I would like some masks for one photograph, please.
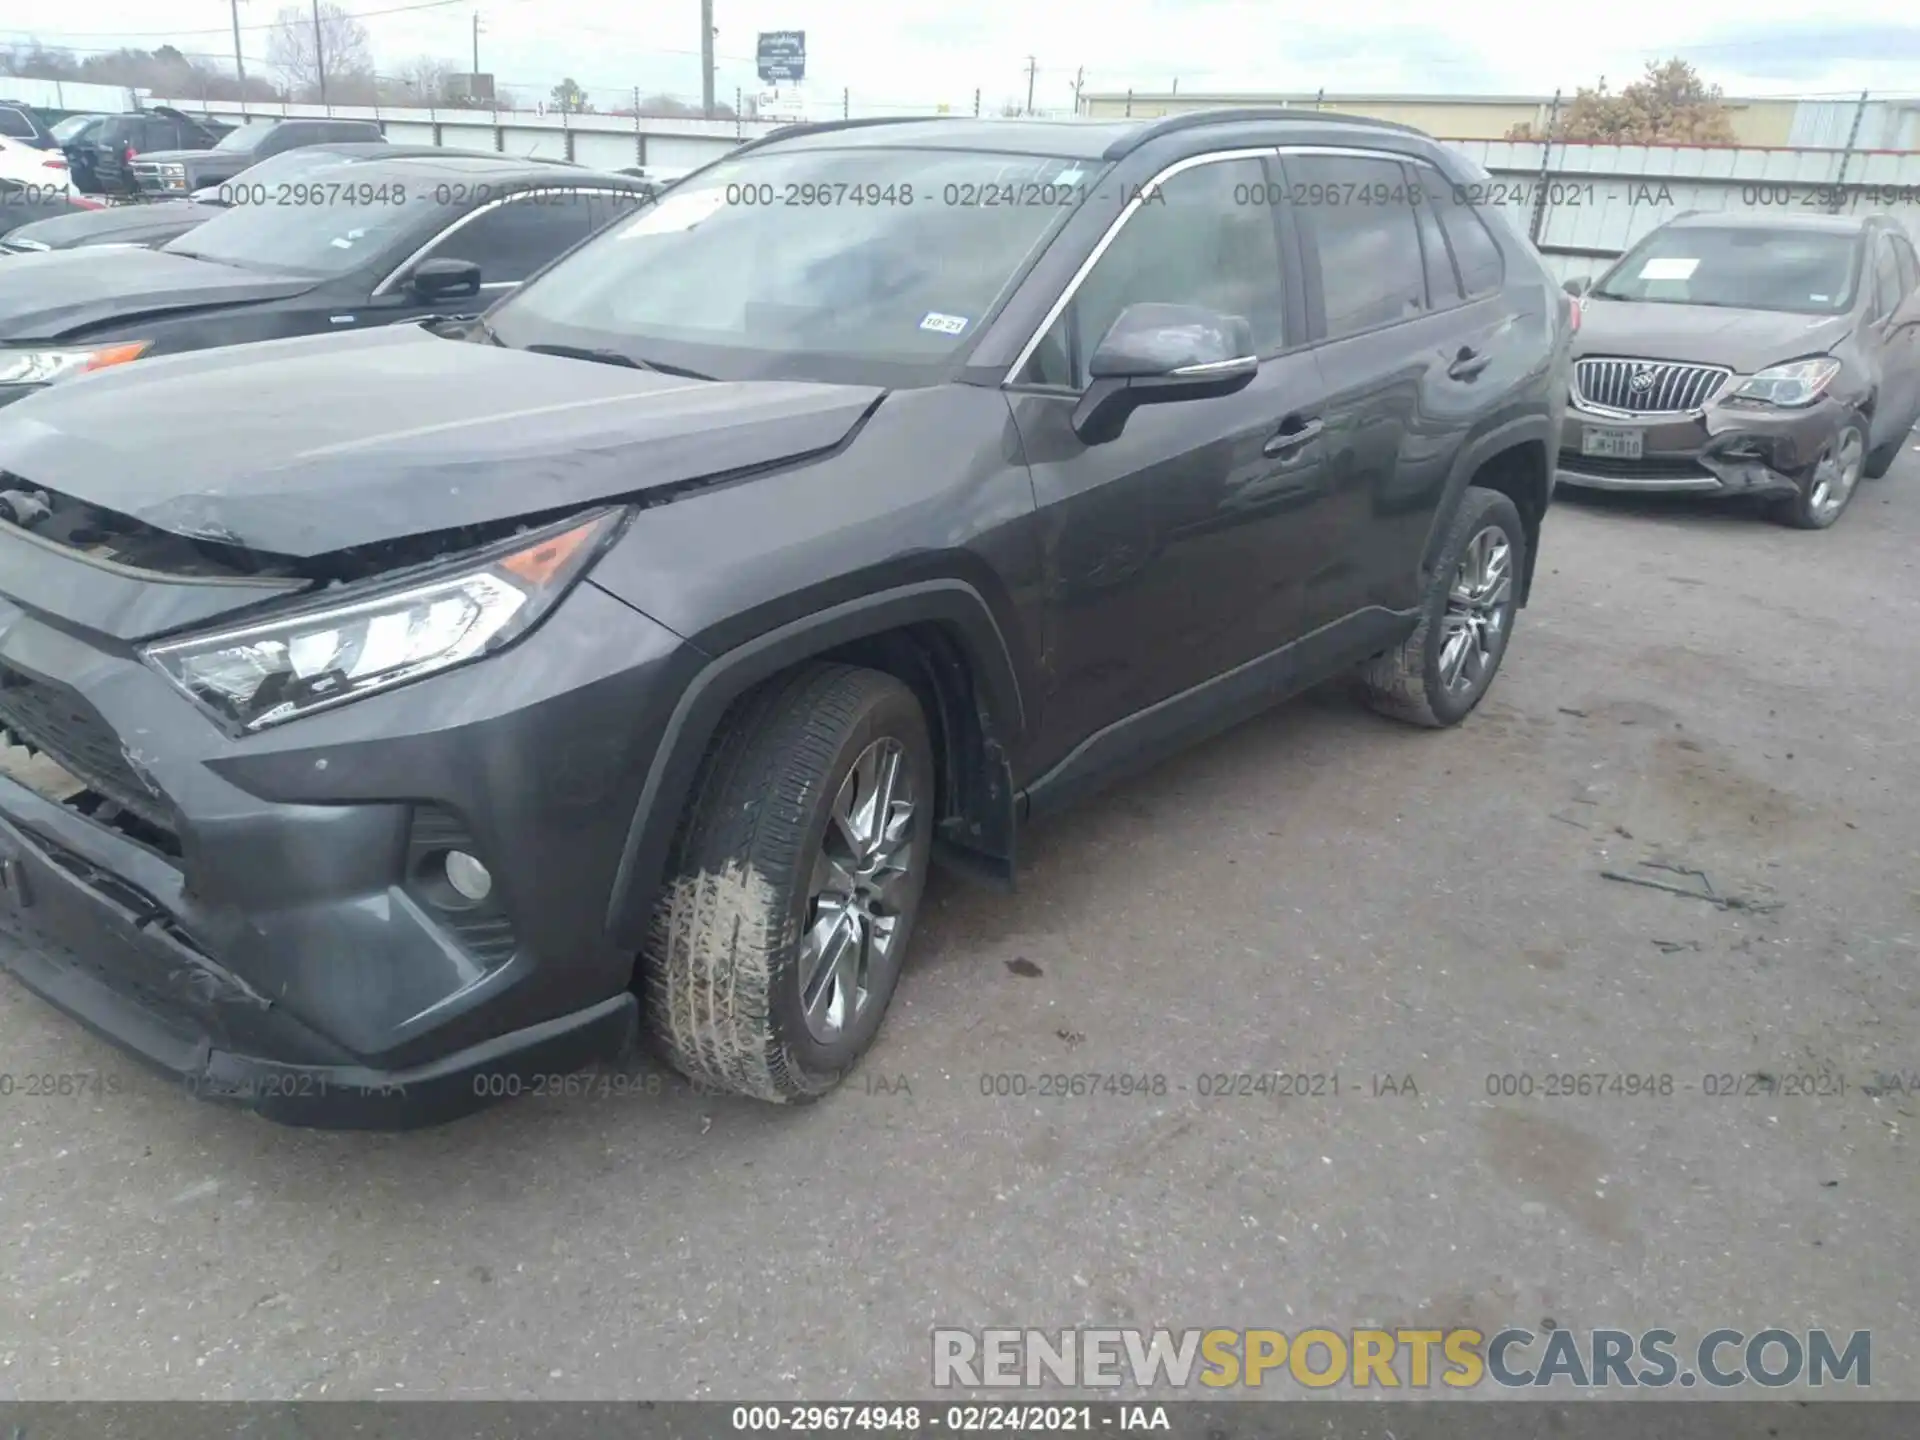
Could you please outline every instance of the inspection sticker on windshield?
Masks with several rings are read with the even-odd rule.
[[[960,335],[968,324],[967,318],[943,314],[938,312],[929,312],[920,323],[919,328],[924,331],[932,331],[949,335]]]
[[[667,196],[647,208],[619,232],[622,238],[690,230],[725,206],[727,202],[727,187],[714,186],[694,193]]]
[[[1646,261],[1637,278],[1649,280],[1685,280],[1691,277],[1700,262],[1697,258],[1657,257]]]

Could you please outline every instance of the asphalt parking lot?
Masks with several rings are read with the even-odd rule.
[[[1492,697],[1462,729],[1437,735],[1400,728],[1327,691],[1265,717],[1030,834],[1022,892],[1002,898],[936,876],[917,952],[880,1045],[846,1090],[799,1112],[690,1094],[525,1099],[439,1131],[395,1136],[300,1133],[193,1102],[0,980],[0,1072],[99,1076],[89,1094],[0,1098],[0,1398],[429,1396],[868,1399],[928,1394],[930,1325],[1398,1326],[1872,1329],[1874,1394],[1920,1398],[1915,1148],[1920,1068],[1920,442],[1889,478],[1868,483],[1836,530],[1805,535],[1700,504],[1566,500],[1550,516],[1536,592]],[[1643,1093],[1547,1094],[1565,1073],[1635,1076]],[[1230,1076],[1338,1076],[1252,1094]],[[1130,1078],[1055,1097],[1058,1074]]]

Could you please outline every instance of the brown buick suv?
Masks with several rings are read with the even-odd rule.
[[[1920,263],[1911,240],[1895,220],[1882,216],[1784,216],[1765,213],[1685,213],[1651,232],[1595,282],[1568,281],[1581,309],[1568,407],[1560,438],[1558,482],[1592,489],[1758,495],[1778,519],[1800,528],[1826,529],[1846,510],[1861,477],[1884,476],[1920,413]]]

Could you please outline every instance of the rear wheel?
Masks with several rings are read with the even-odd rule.
[[[841,665],[815,665],[768,683],[739,704],[703,762],[653,919],[642,968],[650,1027],[672,1064],[691,1079],[774,1102],[806,1101],[834,1088],[873,1041],[898,980],[926,877],[932,841],[934,774],[926,721],[912,691],[890,675]]]
[[[1369,704],[1383,713],[1416,725],[1436,728],[1457,724],[1483,699],[1503,658],[1516,612],[1519,577],[1525,573],[1526,534],[1517,508],[1509,497],[1491,489],[1468,487],[1434,568],[1415,631],[1404,642],[1367,662],[1359,676]]]
[[[1851,502],[1867,463],[1865,426],[1857,417],[1843,422],[1795,493],[1777,502],[1773,513],[1779,521],[1796,529],[1822,529],[1832,527]]]

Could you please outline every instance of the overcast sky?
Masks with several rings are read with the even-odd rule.
[[[751,65],[756,31],[803,28],[808,36],[808,92],[819,102],[849,87],[856,108],[970,106],[977,86],[988,109],[1025,97],[1028,56],[1037,57],[1036,108],[1070,107],[1075,74],[1084,66],[1087,89],[1263,90],[1545,94],[1605,77],[1617,88],[1649,59],[1684,54],[1730,94],[1856,94],[1860,89],[1920,94],[1920,17],[1912,0],[1851,0],[1827,21],[1808,21],[1803,0],[1613,0],[1593,8],[1503,0],[1442,7],[1405,0],[1353,0],[1310,6],[1248,0],[715,0],[719,99],[759,88]],[[365,16],[378,69],[391,73],[421,55],[468,63],[474,11],[482,15],[481,64],[529,102],[569,75],[601,106],[622,103],[634,89],[699,98],[699,0],[484,0],[427,6],[420,0],[344,0],[345,8]],[[0,39],[97,49],[173,42],[181,49],[231,59],[229,0],[3,0]],[[249,67],[265,70],[266,33],[280,0],[242,0],[240,15]]]

